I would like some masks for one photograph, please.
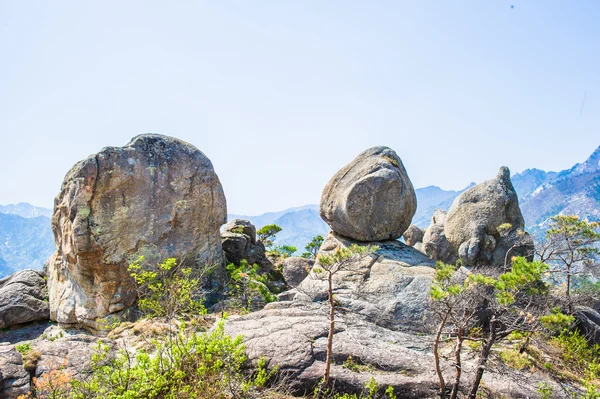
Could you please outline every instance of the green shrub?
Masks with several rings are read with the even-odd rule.
[[[23,343],[15,345],[15,349],[22,355],[24,355],[31,350],[31,344],[29,343]]]
[[[149,352],[141,350],[133,355],[123,349],[111,357],[110,347],[100,343],[92,359],[92,374],[86,379],[71,379],[64,384],[69,389],[63,389],[60,394],[52,397],[53,399],[177,399],[181,398],[212,399],[226,399],[239,397],[252,398],[259,398],[268,380],[272,378],[277,369],[268,371],[265,359],[259,360],[258,368],[253,377],[246,376],[241,367],[247,362],[241,336],[232,338],[224,333],[224,322],[222,319],[211,333],[190,333],[183,324],[176,339],[165,342],[153,341],[153,350]],[[52,396],[36,396],[43,398]]]
[[[259,275],[259,264],[250,265],[244,258],[238,266],[233,263],[228,264],[226,268],[229,274],[230,280],[227,286],[230,295],[238,299],[240,307],[250,311],[253,296],[258,295],[267,303],[277,300],[277,296],[269,290],[269,277],[267,274],[263,275]]]
[[[206,310],[203,304],[204,299],[200,293],[201,275],[193,275],[191,268],[184,267],[174,258],[165,259],[155,267],[149,267],[143,264],[144,257],[140,256],[137,260],[129,265],[130,276],[134,279],[138,286],[138,308],[148,317],[159,317],[171,320],[178,316],[205,314]]]

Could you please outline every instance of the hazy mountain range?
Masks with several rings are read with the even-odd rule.
[[[557,214],[576,214],[584,218],[596,221],[600,221],[600,146],[586,161],[562,172],[548,172],[537,169],[528,169],[512,176],[512,181],[518,195],[528,231],[535,233],[544,231],[549,218]],[[0,206],[0,278],[15,271],[27,268],[41,269],[45,261],[54,250],[54,243],[50,225],[51,210],[37,207],[24,203],[13,205]],[[229,220],[236,218],[248,219],[259,228],[267,224],[275,223],[282,228],[275,243],[294,245],[301,254],[306,244],[316,235],[326,235],[330,228],[320,219],[318,205],[307,205],[253,216],[229,214]],[[472,184],[460,191],[443,190],[435,185],[416,189],[418,208],[412,223],[424,228],[429,225],[431,216],[436,208],[448,209],[456,197],[463,191],[476,183]]]

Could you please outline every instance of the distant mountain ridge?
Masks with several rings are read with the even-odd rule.
[[[52,214],[52,210],[47,208],[37,207],[30,204],[21,202],[17,204],[0,205],[0,213],[4,214],[8,214],[20,216],[24,218],[34,218],[39,216],[43,216],[51,218]]]
[[[40,216],[28,218],[13,214],[8,214],[0,213],[0,278],[9,275],[16,271],[26,269],[32,269],[41,270],[46,259],[51,255],[55,248],[53,234],[51,228],[50,218],[46,216]]]
[[[513,181],[520,199],[520,204],[528,230],[535,233],[544,230],[548,223],[550,217],[559,214],[573,214],[592,221],[600,221],[600,147],[598,147],[586,161],[571,168],[557,173],[553,172],[539,173],[544,171],[529,170],[514,176]],[[528,185],[528,190],[523,190],[522,182],[530,179],[533,172],[539,184],[534,188]]]

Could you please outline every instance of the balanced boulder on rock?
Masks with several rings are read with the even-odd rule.
[[[483,182],[462,193],[456,198],[447,214],[444,231],[446,237],[458,254],[464,265],[475,266],[481,266],[488,265],[497,267],[504,265],[506,253],[510,250],[510,256],[524,256],[533,259],[533,241],[524,231],[524,220],[519,206],[517,194],[511,182],[509,168],[501,167],[496,178]]]
[[[146,134],[135,137],[126,147],[108,147],[78,163],[69,171],[56,198],[52,223],[57,249],[47,263],[51,319],[63,324],[78,325],[97,330],[105,325],[107,316],[121,316],[135,301],[135,288],[128,272],[128,264],[143,255],[149,266],[171,256],[195,268],[223,263],[219,229],[226,221],[226,202],[221,184],[209,159],[195,147],[180,140],[156,134]]]
[[[336,173],[327,184],[322,194],[320,206],[320,215],[336,233],[355,240],[366,242],[398,239],[404,233],[411,223],[417,206],[415,191],[401,160],[394,151],[386,147],[374,147],[361,153],[350,163]]]

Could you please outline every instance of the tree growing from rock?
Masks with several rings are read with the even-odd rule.
[[[271,250],[274,245],[274,241],[276,236],[282,229],[281,227],[275,224],[270,224],[264,226],[256,232],[259,241],[263,243],[263,244],[267,250]]]
[[[317,396],[322,395],[326,390],[329,385],[330,377],[331,364],[333,357],[333,339],[335,327],[335,322],[336,304],[334,296],[334,286],[333,279],[335,275],[346,268],[347,266],[361,258],[368,256],[379,249],[377,246],[361,246],[357,244],[353,244],[348,247],[338,247],[330,254],[320,254],[317,258],[318,264],[313,270],[318,279],[326,280],[327,284],[328,301],[329,309],[329,323],[325,369],[323,380]]]
[[[317,256],[319,250],[324,240],[323,236],[319,235],[318,235],[314,237],[313,238],[310,243],[308,243],[305,247],[306,253],[305,251],[302,255],[303,258],[311,259],[315,259]]]
[[[455,266],[438,263],[436,274],[431,289],[432,308],[440,319],[433,347],[435,366],[440,388],[439,393],[440,398],[447,398],[447,386],[440,368],[439,343],[449,339],[455,339],[455,344],[453,349],[455,373],[455,377],[450,389],[449,398],[456,399],[461,388],[462,366],[461,353],[465,341],[473,341],[481,343],[481,349],[477,361],[477,367],[468,389],[468,399],[475,399],[493,347],[514,332],[532,333],[540,328],[539,317],[547,311],[545,297],[548,292],[548,287],[542,280],[548,266],[539,261],[529,262],[524,257],[517,257],[512,260],[511,270],[496,277],[483,274],[470,274],[462,268],[458,272]],[[483,323],[477,316],[486,314],[485,330],[481,328]]]
[[[547,262],[551,267],[549,271],[556,280],[564,284],[564,301],[567,313],[571,315],[574,311],[575,302],[572,294],[574,280],[584,275],[592,275],[598,272],[600,264],[599,260],[600,252],[598,245],[600,241],[599,223],[582,220],[576,215],[559,215],[552,218],[543,243],[538,245],[537,254],[541,262]]]

